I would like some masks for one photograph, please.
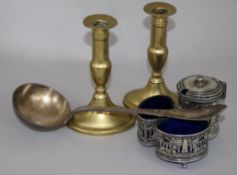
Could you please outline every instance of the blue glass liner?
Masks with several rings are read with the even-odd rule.
[[[156,95],[158,96],[153,96],[146,99],[139,104],[138,108],[145,109],[170,109],[174,108],[174,103],[172,99],[170,97],[162,95]],[[151,119],[158,118],[153,116],[147,115],[140,115],[142,118],[147,119]]]
[[[159,124],[158,124],[157,128],[162,131],[166,133],[177,135],[185,135],[194,134],[200,132],[204,130],[208,127],[208,122],[206,121],[192,121],[177,119],[166,119],[166,120]]]

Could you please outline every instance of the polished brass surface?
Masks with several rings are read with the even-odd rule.
[[[51,129],[58,128],[66,124],[70,118],[71,110],[70,106],[66,99],[57,91],[49,87],[43,85],[37,84],[25,84],[20,86],[14,91],[13,96],[13,105],[17,115],[24,121],[31,126],[41,129]]]
[[[155,116],[159,118],[165,117],[170,118],[182,119],[186,120],[199,121],[203,121],[207,120],[208,121],[214,116],[218,114],[223,111],[226,107],[226,105],[225,105],[217,104],[219,105],[215,105],[204,108],[198,109],[171,109],[167,110],[157,109],[129,109],[122,107],[91,107],[87,106],[83,107],[79,107],[75,112],[89,111],[101,111],[106,112],[104,111],[110,112],[129,113],[135,115],[139,115],[143,114],[148,115]]]
[[[93,47],[93,53],[92,60],[90,64],[90,68],[92,77],[96,85],[96,89],[91,101],[88,105],[88,107],[114,107],[117,105],[114,105],[106,91],[106,84],[109,78],[111,70],[111,63],[109,57],[109,53],[108,49],[109,45],[109,29],[117,25],[117,21],[113,17],[106,15],[100,14],[89,16],[84,19],[84,25],[92,29]],[[110,112],[86,111],[82,112],[75,110],[72,114],[72,120],[69,122],[68,126],[73,129],[80,132],[93,135],[104,135],[111,134],[124,131],[134,125],[135,119],[134,115],[124,114],[126,113]]]
[[[148,3],[144,8],[144,11],[152,16],[151,33],[151,38],[150,45],[147,52],[149,61],[152,68],[152,75],[149,81],[145,87],[141,89],[138,89],[128,92],[125,96],[123,100],[124,105],[129,108],[137,108],[140,103],[145,99],[152,96],[159,95],[166,95],[172,98],[176,105],[178,104],[178,97],[176,93],[170,91],[167,87],[162,76],[161,71],[165,64],[167,59],[168,53],[168,49],[166,45],[167,20],[168,16],[172,15],[176,12],[176,8],[170,4],[158,2]]]

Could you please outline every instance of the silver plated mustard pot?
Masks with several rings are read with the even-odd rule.
[[[180,80],[177,84],[177,88],[179,96],[180,106],[184,109],[192,109],[199,108],[199,109],[218,104],[223,104],[226,97],[226,83],[216,79],[216,78],[203,75],[192,75],[184,78]],[[216,115],[211,118],[209,128],[209,139],[212,139],[216,137],[218,133],[219,129],[218,119],[218,115]]]

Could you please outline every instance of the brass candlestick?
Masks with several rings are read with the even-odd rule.
[[[148,83],[145,87],[141,89],[137,89],[127,93],[123,100],[124,105],[129,108],[137,108],[140,103],[145,99],[152,96],[159,95],[166,95],[172,98],[172,100],[178,105],[178,96],[174,93],[169,90],[166,85],[162,76],[161,71],[165,64],[167,59],[168,51],[166,44],[167,20],[168,16],[172,15],[176,12],[176,8],[170,4],[158,2],[148,3],[144,8],[144,11],[152,16],[151,40],[150,45],[148,48],[148,56],[150,64],[152,68],[152,75]]]
[[[84,25],[87,27],[92,29],[93,45],[93,57],[90,65],[91,73],[93,79],[96,85],[96,89],[91,101],[88,105],[88,107],[116,107],[110,99],[109,95],[107,94],[105,86],[108,80],[111,70],[111,63],[109,59],[109,52],[108,48],[109,44],[109,29],[117,25],[117,21],[113,17],[106,15],[99,14],[90,16],[84,19]],[[104,135],[111,134],[123,131],[129,128],[134,125],[135,120],[135,116],[127,114],[116,112],[108,112],[90,111],[86,111],[82,112],[75,110],[72,115],[72,120],[68,123],[69,127],[77,131],[88,134],[95,135]]]

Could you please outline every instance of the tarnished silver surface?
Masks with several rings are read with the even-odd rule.
[[[161,120],[162,119],[157,119],[156,117],[144,118],[142,116],[138,115],[137,117],[138,125],[138,130],[137,134],[139,142],[143,145],[146,146],[155,146],[156,144],[156,137],[155,139],[156,128],[155,130],[156,126],[157,120]]]
[[[187,168],[188,163],[190,163],[201,159],[207,155],[208,149],[208,127],[204,130],[200,132],[192,134],[186,135],[176,135],[167,133],[160,130],[157,124],[156,131],[156,156],[166,161],[177,163],[181,163],[183,168]]]
[[[226,105],[218,104],[219,105],[214,105],[202,108],[192,109],[181,109],[177,108],[173,109],[130,109],[122,107],[117,106],[115,107],[92,107],[84,106],[80,107],[75,110],[76,112],[80,111],[80,112],[84,111],[88,111],[109,112],[128,113],[136,115],[145,115],[154,117],[158,119],[165,117],[168,118],[180,119],[194,121],[209,121],[213,116],[218,114],[224,110],[225,108],[226,110]]]
[[[193,75],[184,78],[178,82],[177,87],[180,97],[180,99],[185,106],[185,104],[189,105],[191,103],[195,105],[204,104],[211,104],[221,99],[225,99],[226,93],[226,83],[218,80],[215,78],[202,75]]]
[[[71,109],[69,104],[65,97],[56,90],[50,87],[41,84],[30,83],[24,84],[20,86],[14,91],[12,99],[13,101],[13,106],[16,113],[18,117],[22,120],[28,125],[36,129],[42,129],[47,130],[56,129],[61,127],[65,125],[70,119]]]
[[[215,78],[207,76],[201,75],[193,75],[186,77],[181,80],[177,83],[177,89],[180,97],[179,101],[182,108],[201,108],[206,107],[217,104],[221,104],[226,97],[226,83],[218,80]],[[216,137],[218,133],[219,129],[218,119],[218,115],[216,115],[210,120],[209,133],[209,139],[212,139]]]

